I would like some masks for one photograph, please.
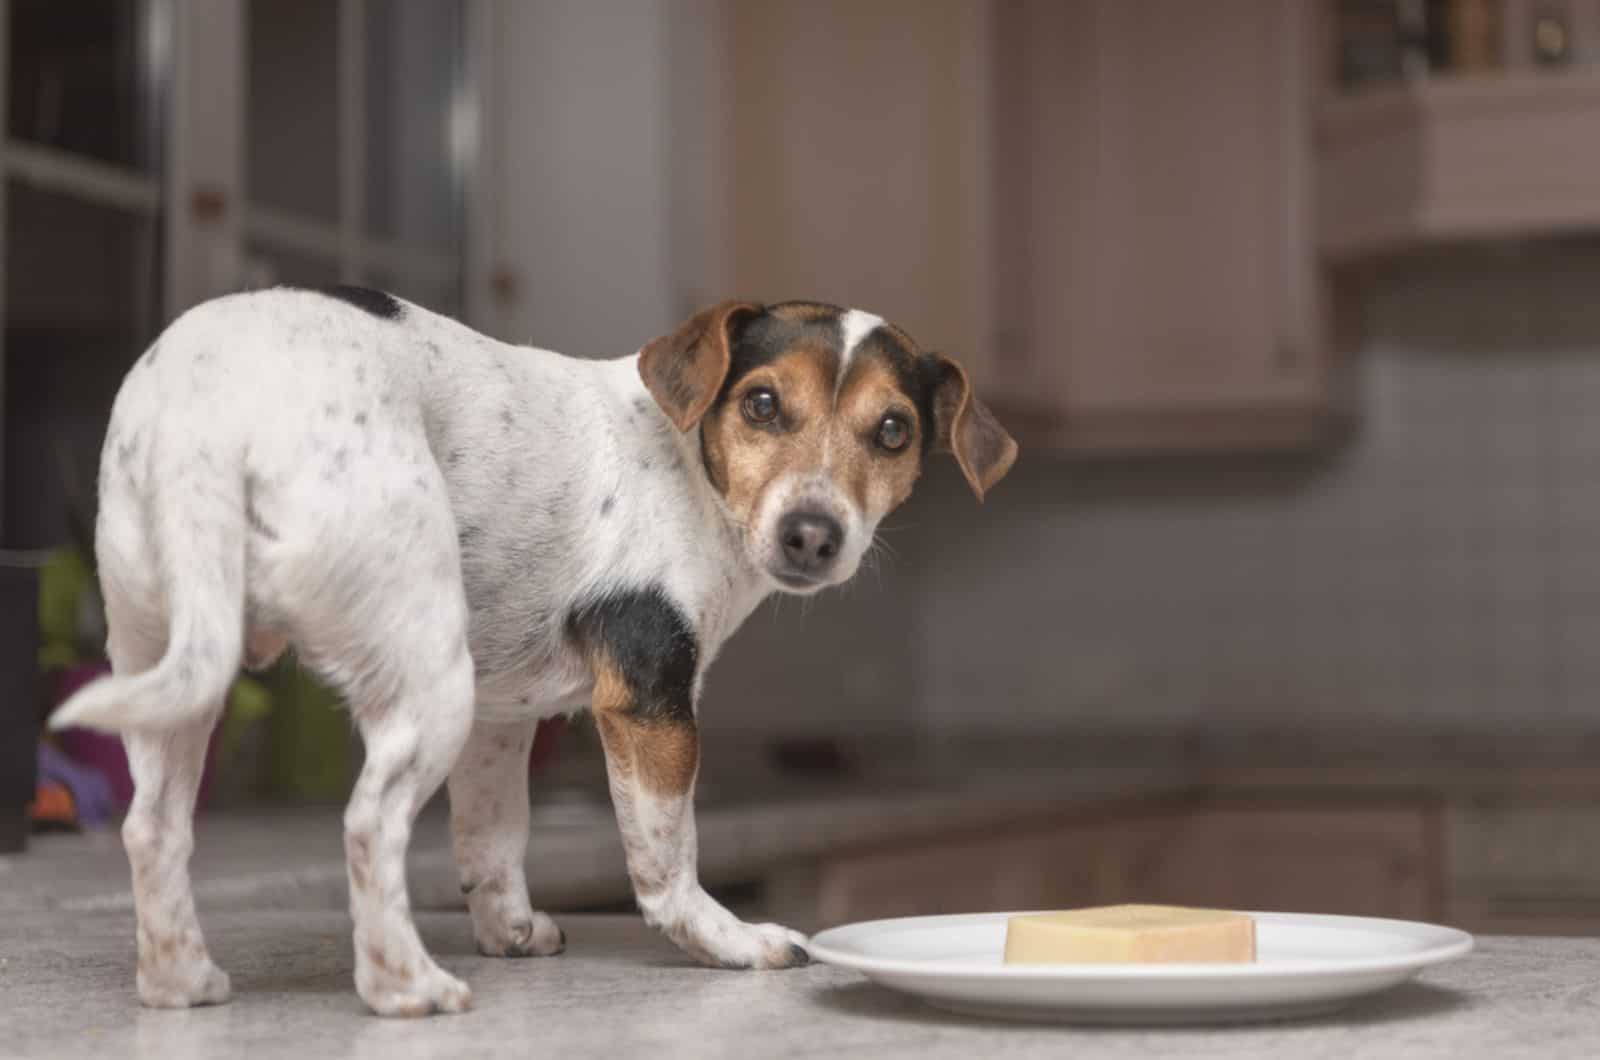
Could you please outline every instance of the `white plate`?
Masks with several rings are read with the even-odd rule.
[[[1250,964],[1091,964],[1005,965],[1002,960],[1007,918],[1024,913],[989,913],[870,921],[833,928],[814,936],[808,949],[815,959],[860,971],[877,983],[918,997],[932,1005],[961,1013],[1006,1018],[1105,1023],[1203,1023],[1282,1019],[1321,1014],[1407,981],[1427,966],[1460,957],[1472,950],[1472,935],[1448,927],[1399,920],[1287,913],[1256,913],[1258,961]]]

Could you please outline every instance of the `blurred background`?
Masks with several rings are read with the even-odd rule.
[[[844,591],[760,609],[713,667],[702,708],[701,850],[706,874],[732,901],[807,927],[880,914],[1078,905],[1131,899],[1425,917],[1477,929],[1600,934],[1600,275],[1600,0],[2,0],[0,10],[3,447],[3,835],[112,822],[127,791],[117,744],[80,733],[40,746],[34,726],[51,705],[104,666],[89,544],[97,447],[120,376],[168,320],[205,297],[278,283],[361,283],[393,291],[504,339],[594,358],[624,355],[712,300],[814,298],[872,309],[961,359],[1024,453],[981,508],[943,460],[883,530],[888,556]],[[322,869],[228,894],[241,901],[343,900],[336,807],[360,754],[328,694],[290,663],[237,687],[215,744],[205,803],[234,878],[298,850]],[[628,897],[595,739],[582,720],[546,728],[536,749],[530,884],[547,907],[601,907]],[[459,904],[437,813],[421,823],[412,881],[420,904]]]

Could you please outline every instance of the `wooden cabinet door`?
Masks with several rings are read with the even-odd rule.
[[[978,189],[986,174],[989,153],[976,141],[986,90],[983,6],[959,0],[766,0],[727,4],[727,60],[731,98],[728,152],[730,253],[736,294],[764,301],[811,298],[868,309],[903,326],[926,347],[944,349],[971,364],[980,361],[978,278],[986,274],[981,213],[988,200]]]
[[[996,132],[1007,165],[996,174],[997,264],[1002,273],[1000,322],[1003,389],[1062,420],[1073,438],[1136,439],[1141,429],[1158,439],[1169,425],[1305,407],[1320,401],[1324,385],[1320,296],[1311,229],[1309,10],[1304,0],[1225,0],[1200,5],[1131,0],[1029,0],[997,9]]]
[[[819,870],[816,916],[825,925],[877,917],[1061,908],[1149,900],[1160,883],[1160,851],[1169,848],[1179,819],[1170,811],[1120,814],[1109,820],[1066,822],[1015,829],[991,835],[944,839],[830,858]]]
[[[1443,913],[1442,827],[1437,813],[1425,805],[1343,805],[1248,802],[1235,805],[1159,806],[1023,826],[983,835],[940,838],[829,857],[817,869],[814,918],[820,926],[876,917],[1076,907],[1139,901],[1205,907],[1436,919]]]
[[[1435,814],[1424,806],[1343,807],[1241,805],[1200,807],[1189,817],[1181,841],[1168,852],[1160,891],[1167,902],[1210,907],[1429,919],[1440,915],[1443,890],[1440,825]]]

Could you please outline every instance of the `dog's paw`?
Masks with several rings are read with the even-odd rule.
[[[229,976],[208,959],[183,965],[168,965],[158,968],[139,967],[136,980],[139,999],[145,1006],[153,1008],[184,1008],[225,1003],[231,998],[231,982]]]
[[[725,969],[778,969],[803,966],[811,962],[804,935],[777,924],[756,925],[735,921],[732,925],[717,931],[694,946],[685,947],[704,964]]]
[[[421,964],[396,966],[383,961],[364,961],[357,969],[357,990],[364,1002],[378,1015],[390,1017],[421,1017],[441,1013],[463,1013],[472,1007],[472,994],[466,984],[441,969],[425,956]]]
[[[565,950],[566,936],[553,919],[544,913],[535,911],[527,915],[508,920],[498,920],[493,923],[481,924],[474,917],[474,930],[479,952],[486,956],[519,958],[526,957],[553,956]]]
[[[394,1017],[419,1017],[443,1013],[464,1012],[472,1006],[472,989],[430,960],[426,967],[410,977],[391,974],[376,974],[365,977],[358,972],[355,987],[368,1007],[379,1015]]]

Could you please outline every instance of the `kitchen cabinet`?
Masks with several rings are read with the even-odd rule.
[[[1170,812],[1125,813],[1106,820],[1043,823],[980,835],[933,840],[923,844],[851,853],[824,860],[815,885],[816,918],[824,925],[877,917],[1086,906],[1128,901],[1134,895],[1153,899],[1162,877],[1161,851],[1175,839],[1180,821]]]
[[[1311,170],[1311,5],[1305,0],[1231,0],[1207,5],[1148,0],[1026,0],[1002,4],[906,0],[866,5],[832,0],[728,5],[732,271],[738,292],[755,298],[812,296],[869,307],[906,325],[923,343],[957,352],[1024,445],[1088,453],[1298,445],[1319,438],[1334,419],[1321,279],[1316,263]]]
[[[1395,917],[1427,920],[1439,917],[1444,872],[1439,841],[1441,824],[1430,806],[1411,804],[1375,805],[1262,804],[1244,803],[1201,806],[1186,818],[1178,843],[1166,853],[1160,890],[1170,902],[1202,906]]]
[[[980,141],[986,127],[987,7],[958,0],[784,1],[726,4],[726,58],[729,88],[727,231],[732,280],[737,295],[764,301],[811,298],[867,308],[899,323],[927,347],[945,349],[972,365],[983,358],[981,326],[989,153]]]
[[[1235,0],[1214,4],[1074,0],[1004,5],[996,9],[996,291],[998,331],[990,379],[1023,432],[1069,450],[1114,451],[1298,445],[1314,440],[1331,426],[1335,409],[1322,279],[1315,257],[1311,127],[1313,10],[1300,0]]]
[[[1325,101],[1318,119],[1321,249],[1330,261],[1347,264],[1464,240],[1523,239],[1592,230],[1600,221],[1600,198],[1593,192],[1600,179],[1600,142],[1592,135],[1600,116],[1600,77],[1591,68],[1560,72],[1512,70],[1418,79]]]
[[[1543,935],[1600,933],[1600,852],[1593,841],[1600,832],[1600,807],[1591,793],[1579,798],[1497,799],[1452,807],[1445,817],[1451,886],[1448,913],[1450,922],[1480,933]]]
[[[1444,890],[1441,823],[1428,804],[1404,802],[1378,804],[1277,801],[1205,802],[1191,806],[1173,805],[1126,810],[1098,818],[1041,822],[977,836],[955,837],[831,856],[820,863],[814,887],[816,918],[823,925],[887,916],[1071,907],[1132,902],[1434,919],[1442,915]]]

